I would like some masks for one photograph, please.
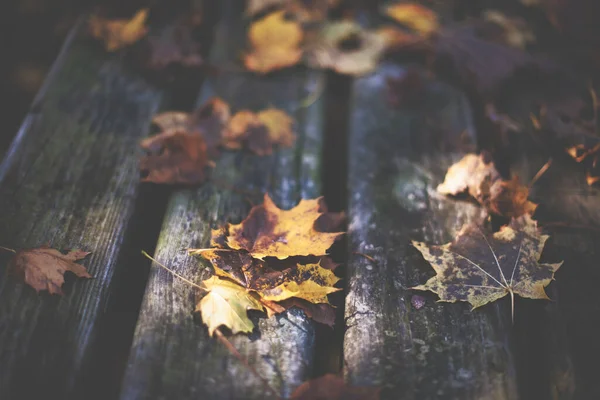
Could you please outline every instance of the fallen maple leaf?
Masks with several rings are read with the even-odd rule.
[[[299,62],[302,56],[302,51],[299,46],[303,38],[303,31],[299,23],[295,21],[290,21],[285,19],[285,11],[278,11],[268,15],[252,24],[248,32],[248,36],[252,49],[252,51],[244,56],[244,64],[248,70],[260,73],[267,73],[273,70],[288,67],[294,65]]]
[[[491,160],[484,154],[477,155],[473,154],[467,154],[458,162],[452,165],[448,170],[443,183],[437,186],[437,192],[448,195],[456,195],[468,190],[469,194],[488,210],[496,214],[511,217],[518,217],[524,214],[533,214],[538,205],[528,200],[529,189],[521,184],[517,175],[508,181],[502,179]]]
[[[253,207],[247,218],[237,225],[229,225],[229,235],[227,239],[228,246],[233,249],[246,250],[255,258],[273,257],[284,259],[292,256],[325,255],[327,250],[344,232],[328,233],[315,230],[315,223],[323,213],[320,210],[321,198],[310,200],[302,199],[297,206],[290,210],[280,210],[266,193],[263,205]]]
[[[170,130],[143,140],[139,145],[149,153],[141,158],[139,167],[143,176],[141,181],[148,182],[174,184],[199,184],[205,180],[205,168],[210,165],[207,154],[207,148],[203,137],[197,134],[176,130]]]
[[[421,5],[412,3],[397,3],[386,7],[384,10],[385,14],[423,36],[428,36],[438,31],[440,27],[437,15],[430,9]]]
[[[204,138],[208,150],[212,153],[217,146],[222,143],[224,131],[230,119],[230,108],[228,104],[220,98],[216,97],[212,97],[205,103],[192,113],[176,112],[171,111],[158,114],[154,116],[152,122],[159,126],[164,131],[177,130],[200,135]]]
[[[536,299],[548,299],[544,289],[553,279],[556,271],[563,263],[547,264],[538,262],[548,236],[540,234],[536,222],[527,215],[512,220],[508,226],[504,226],[494,234],[484,233],[478,226],[471,224],[465,225],[457,235],[453,242],[440,246],[415,241],[411,242],[436,271],[436,275],[423,284],[412,288],[418,290],[429,290],[437,294],[441,301],[448,302],[465,301],[470,303],[474,309],[510,294],[512,307],[514,314],[514,295]]]
[[[366,387],[347,385],[342,377],[334,374],[327,374],[318,378],[307,381],[301,384],[291,395],[290,399],[295,400],[379,400],[381,388],[371,387]]]
[[[387,49],[415,42],[415,37],[404,33],[402,31],[387,27],[374,31],[365,30],[358,24],[352,21],[342,21],[325,24],[314,42],[307,46],[306,59],[307,64],[314,68],[329,68],[341,74],[359,76],[372,72],[377,66],[380,59]]]
[[[321,262],[305,264],[287,263],[279,270],[271,268],[263,261],[252,258],[246,251],[231,251],[227,249],[216,249],[199,251],[190,250],[189,254],[199,254],[211,262],[217,276],[228,278],[247,289],[257,292],[262,300],[277,302],[288,299],[293,297],[306,300],[313,303],[328,303],[327,295],[341,289],[333,287],[339,280],[332,272],[336,265],[327,259],[321,267]]]
[[[212,336],[215,330],[223,325],[229,328],[233,334],[240,332],[250,332],[254,329],[254,325],[247,315],[247,310],[254,310],[263,311],[264,307],[256,295],[247,291],[241,286],[227,280],[214,276],[201,282],[208,292],[200,301],[196,307],[196,311],[201,313],[204,323],[208,326],[209,334]]]
[[[65,254],[55,249],[43,246],[38,248],[19,250],[10,261],[7,270],[11,273],[21,278],[37,292],[41,290],[47,290],[51,294],[63,294],[61,287],[64,283],[64,274],[68,271],[73,273],[77,276],[83,278],[92,278],[83,265],[74,262],[83,259],[90,253],[77,250],[73,250]]]
[[[106,50],[111,52],[122,48],[132,44],[138,41],[148,33],[148,29],[145,25],[149,11],[148,9],[141,9],[130,19],[118,19],[112,20],[92,15],[88,22],[89,31],[92,36],[104,42]]]
[[[497,26],[501,29],[500,35],[502,38],[502,42],[519,49],[525,49],[528,44],[535,42],[535,37],[532,30],[527,26],[526,21],[520,18],[510,17],[497,10],[486,10],[483,15],[484,20],[489,22]]]
[[[296,20],[303,22],[313,22],[320,21],[326,18],[328,10],[338,4],[340,0],[248,0],[246,8],[246,13],[249,17],[274,8],[281,9],[294,16]]]
[[[282,282],[274,286],[273,281],[258,280],[256,290],[263,299],[271,301],[282,301],[293,297],[303,299],[313,303],[322,303],[329,304],[327,295],[342,289],[333,287],[339,280],[332,271],[324,268],[317,264],[311,264],[303,265],[299,264],[294,268],[290,268],[284,271],[276,281]]]
[[[195,13],[178,19],[176,22],[166,27],[158,34],[148,36],[145,46],[141,51],[143,62],[147,68],[158,70],[163,69],[171,64],[178,64],[188,67],[197,67],[203,65],[204,61],[200,51],[200,45],[192,36],[194,30],[201,22],[201,18],[199,13]]]
[[[292,130],[293,120],[288,114],[281,110],[273,108],[269,108],[256,114],[247,110],[240,111],[233,116],[229,122],[224,134],[223,141],[224,146],[231,149],[239,149],[245,143],[248,148],[256,154],[261,155],[268,155],[272,153],[274,145],[289,147],[295,142],[296,136]]]
[[[277,303],[285,310],[294,307],[301,309],[307,316],[316,322],[332,327],[335,325],[335,312],[330,303],[320,303],[316,304],[303,299],[295,298],[290,298]]]

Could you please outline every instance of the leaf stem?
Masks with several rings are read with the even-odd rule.
[[[240,361],[250,372],[262,382],[264,386],[270,393],[274,395],[276,399],[281,399],[281,396],[270,386],[269,382],[258,373],[254,367],[249,364],[247,360],[243,357],[233,345],[222,333],[218,327],[214,332],[215,332],[218,340],[228,349],[230,353]]]
[[[16,250],[2,246],[0,246],[0,249],[8,251],[16,254],[17,253]]]
[[[151,260],[170,273],[174,276],[195,287],[200,289],[204,291],[208,291],[206,288],[199,285],[191,281],[180,275],[171,269],[170,269],[149,255],[146,251],[142,250],[143,255]]]
[[[531,189],[531,188],[544,173],[549,169],[553,162],[553,158],[549,158],[547,162],[543,165],[530,182],[527,189]]]

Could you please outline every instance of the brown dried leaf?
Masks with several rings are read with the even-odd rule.
[[[378,400],[380,397],[380,388],[355,386],[347,385],[342,377],[332,374],[328,374],[318,378],[307,381],[298,387],[291,395],[290,399],[295,400]]]
[[[282,308],[287,310],[292,307],[296,307],[304,311],[307,317],[311,318],[316,322],[332,327],[335,325],[335,312],[331,304],[323,303],[315,304],[303,299],[295,298],[289,298],[278,303]]]
[[[521,184],[517,176],[509,181],[504,181],[489,158],[484,154],[477,155],[473,154],[468,154],[458,162],[452,165],[448,170],[444,182],[437,187],[437,192],[448,195],[456,195],[468,190],[469,194],[488,210],[496,214],[511,217],[518,217],[524,214],[533,214],[538,204],[528,201],[529,189]]]
[[[274,70],[292,66],[299,62],[302,56],[302,51],[299,47],[304,36],[302,28],[298,22],[286,20],[284,11],[278,11],[268,15],[252,24],[249,30],[248,35],[252,50],[244,56],[244,64],[246,68],[252,71],[264,74]]]
[[[483,15],[484,20],[493,24],[500,28],[500,35],[503,43],[519,49],[525,49],[529,43],[535,43],[535,35],[524,19],[516,17],[510,17],[497,10],[486,10]]]
[[[64,282],[64,274],[68,271],[73,273],[77,276],[83,278],[92,278],[85,267],[74,262],[84,258],[90,253],[77,250],[64,254],[54,249],[43,246],[42,247],[17,251],[13,258],[9,261],[8,271],[23,279],[26,283],[37,291],[46,290],[51,294],[63,295],[61,288]]]
[[[542,264],[538,262],[548,236],[540,234],[536,222],[526,215],[510,221],[510,225],[502,227],[497,233],[483,233],[477,225],[465,225],[457,235],[453,242],[440,246],[413,241],[412,243],[436,271],[436,276],[432,277],[423,285],[416,286],[412,289],[433,291],[440,297],[440,301],[450,302],[463,301],[469,302],[474,309],[510,294],[512,299],[515,294],[525,298],[548,299],[544,289],[554,278],[554,274],[563,263]]]
[[[233,116],[229,122],[224,134],[223,141],[225,147],[232,149],[239,149],[245,144],[248,148],[256,154],[261,156],[272,154],[274,145],[289,147],[294,144],[296,137],[295,133],[292,131],[293,119],[283,111],[275,108],[269,108],[256,114],[247,110],[240,111]]]
[[[132,44],[138,41],[148,33],[148,29],[145,25],[148,15],[149,9],[141,9],[130,19],[118,19],[112,20],[93,15],[88,22],[89,31],[92,36],[104,42],[106,50],[110,52],[117,50]]]
[[[148,154],[140,159],[140,170],[143,176],[142,181],[149,182],[171,184],[199,184],[205,180],[205,167],[209,165],[206,144],[202,136],[177,130],[170,130],[143,140],[140,145]]]
[[[372,72],[377,66],[385,51],[391,47],[395,47],[415,42],[415,37],[393,28],[385,27],[375,31],[364,30],[358,23],[352,21],[328,22],[321,30],[315,41],[308,46],[306,57],[307,64],[314,68],[329,68],[341,74],[359,76]]]
[[[327,16],[328,10],[338,4],[340,0],[248,0],[246,8],[246,15],[253,16],[257,14],[274,8],[281,9],[294,16],[296,20],[303,22],[315,22],[324,20]]]
[[[148,68],[158,70],[163,69],[171,64],[178,64],[188,67],[197,67],[203,65],[204,61],[201,55],[200,49],[200,45],[192,36],[194,30],[201,22],[201,13],[197,13],[181,18],[175,23],[165,28],[157,35],[150,35],[146,43],[145,53],[145,63]]]
[[[344,232],[328,233],[318,232],[315,228],[315,223],[322,214],[320,210],[321,199],[307,200],[301,200],[297,206],[290,210],[281,210],[273,202],[267,194],[264,195],[264,205],[254,206],[246,219],[237,225],[229,225],[228,246],[233,249],[246,250],[255,258],[273,257],[284,259],[292,256],[325,255],[327,250]]]
[[[440,27],[437,15],[430,9],[419,4],[411,3],[395,3],[385,8],[385,14],[423,36],[429,36],[438,31]]]

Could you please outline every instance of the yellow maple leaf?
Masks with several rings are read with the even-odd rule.
[[[120,19],[112,20],[103,18],[96,16],[92,16],[89,21],[89,31],[92,36],[100,40],[104,41],[105,47],[107,51],[114,51],[132,44],[136,42],[148,33],[148,28],[145,26],[149,11],[147,8],[139,10],[131,19]]]
[[[247,315],[247,310],[256,310],[263,311],[264,307],[260,302],[256,295],[249,292],[241,286],[230,281],[214,276],[201,282],[208,292],[201,300],[196,307],[196,311],[201,313],[202,318],[204,322],[208,327],[209,333],[212,336],[215,330],[222,325],[226,326],[235,334],[239,332],[250,332],[254,329],[254,325]]]
[[[298,22],[285,20],[285,11],[278,11],[268,15],[252,24],[248,33],[249,40],[252,47],[252,51],[244,56],[244,65],[250,70],[260,73],[265,73],[278,69],[294,65],[301,59],[302,51],[299,46],[303,38],[303,30]]]
[[[291,269],[289,273],[285,274],[285,280],[280,284],[274,287],[256,288],[256,290],[262,299],[270,301],[282,301],[293,297],[303,299],[313,303],[328,303],[327,295],[342,289],[332,287],[340,280],[332,271],[324,268],[317,264],[312,264],[302,265],[298,264],[296,268]]]
[[[254,206],[246,219],[237,225],[229,225],[229,235],[227,239],[227,244],[231,249],[242,250],[247,250],[254,258],[261,259],[265,257],[275,257],[283,259],[293,256],[302,256],[313,255],[317,256],[326,255],[326,251],[343,232],[330,233],[326,232],[320,232],[315,229],[315,223],[323,213],[321,206],[321,198],[310,200],[302,199],[298,205],[290,210],[281,210],[273,202],[267,194],[264,195],[264,205]]]
[[[430,9],[418,4],[408,3],[396,3],[385,8],[385,12],[387,15],[411,29],[424,36],[428,36],[435,32],[440,28],[437,15]]]

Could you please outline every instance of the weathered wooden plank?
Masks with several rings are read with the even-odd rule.
[[[509,348],[510,311],[501,305],[493,304],[472,312],[466,304],[436,303],[436,295],[407,289],[433,277],[433,270],[410,244],[410,239],[439,244],[449,242],[464,223],[481,220],[481,211],[477,205],[445,198],[436,193],[436,186],[443,180],[446,169],[474,147],[474,133],[469,108],[463,95],[450,87],[437,82],[427,83],[424,103],[413,111],[392,109],[386,102],[386,78],[404,73],[402,67],[383,65],[375,74],[355,80],[352,97],[349,169],[349,258],[347,275],[348,287],[345,312],[347,323],[344,345],[344,368],[347,379],[354,384],[382,386],[384,399],[517,399],[514,365]],[[418,310],[410,302],[415,294],[426,298],[425,306]],[[375,263],[352,252],[362,252],[375,258]]]
[[[241,221],[250,209],[249,198],[256,202],[262,201],[262,193],[268,192],[280,207],[291,208],[302,198],[315,198],[320,192],[319,173],[321,138],[322,105],[320,100],[307,108],[299,107],[301,100],[307,97],[321,75],[297,68],[262,77],[249,73],[228,71],[243,47],[245,26],[240,19],[242,10],[239,2],[234,9],[227,9],[217,31],[212,62],[225,71],[206,82],[198,103],[203,103],[212,96],[218,96],[229,102],[235,112],[243,108],[258,110],[271,105],[286,110],[296,118],[298,139],[293,148],[277,150],[272,156],[258,157],[245,152],[223,152],[212,174],[212,181],[195,190],[180,190],[172,196],[157,248],[155,257],[192,281],[199,282],[211,274],[210,269],[195,258],[187,256],[184,249],[191,247],[208,247],[210,230],[228,221]],[[224,399],[261,399],[267,397],[264,387],[250,372],[217,341],[209,337],[206,328],[193,311],[201,295],[191,286],[154,266],[151,273],[137,327],[121,395],[122,399],[195,399],[199,398]],[[301,311],[294,310],[271,319],[257,318],[258,328],[250,337],[239,335],[231,338],[232,343],[271,385],[286,396],[308,376],[313,359],[314,327]],[[224,183],[238,189],[233,191],[224,190]]]
[[[139,180],[136,151],[138,142],[149,130],[151,115],[157,111],[162,94],[126,71],[117,56],[109,56],[98,47],[89,46],[89,39],[83,38],[83,19],[69,39],[0,168],[0,243],[5,247],[24,248],[47,244],[60,248],[82,248],[93,253],[84,263],[95,279],[74,281],[68,278],[64,297],[51,296],[46,293],[38,295],[28,286],[17,283],[5,275],[9,253],[1,254],[0,270],[4,277],[0,285],[0,399],[36,398],[40,395],[67,399],[84,370],[99,319],[111,288],[111,279],[117,268],[116,262],[125,228],[131,215]]]
[[[600,354],[597,338],[600,333],[600,317],[597,313],[600,303],[595,293],[595,285],[599,276],[597,267],[600,238],[600,190],[587,184],[583,168],[554,146],[548,146],[551,140],[542,140],[548,132],[533,131],[530,126],[530,112],[536,109],[538,104],[556,100],[557,95],[569,99],[569,93],[561,95],[558,87],[546,94],[514,92],[505,101],[509,115],[519,121],[524,130],[515,134],[509,144],[512,151],[508,161],[512,173],[518,175],[525,182],[531,181],[545,163],[552,157],[552,165],[532,186],[530,196],[539,206],[534,216],[550,237],[542,257],[549,262],[564,261],[548,291],[551,302],[526,303],[522,305],[522,318],[516,320],[519,335],[530,331],[529,342],[524,342],[530,353],[527,358],[535,358],[546,381],[540,390],[556,399],[590,399],[600,397],[600,386],[594,365]]]

